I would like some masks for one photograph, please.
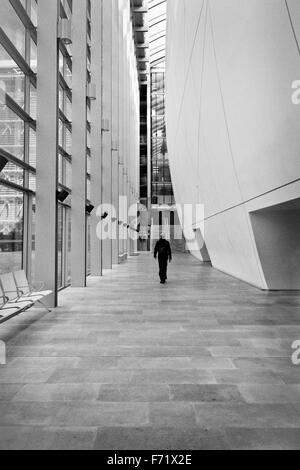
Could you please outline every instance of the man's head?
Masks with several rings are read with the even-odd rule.
[[[160,235],[160,238],[164,240],[166,237],[165,233],[163,231]]]

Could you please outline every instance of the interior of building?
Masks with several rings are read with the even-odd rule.
[[[300,5],[298,0],[6,0],[0,1],[0,449],[163,450],[300,449],[300,208],[300,99],[295,99],[300,88]],[[159,239],[165,239],[172,252],[165,281],[160,284],[162,269],[153,258]]]

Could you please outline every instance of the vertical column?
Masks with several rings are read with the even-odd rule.
[[[102,78],[103,82],[102,95],[102,110],[103,119],[107,127],[103,133],[102,150],[102,203],[109,206],[112,205],[112,123],[112,0],[103,0],[103,20],[102,24],[103,38],[103,47]],[[111,207],[108,211],[109,215],[107,222],[107,238],[102,241],[102,261],[104,269],[112,269],[112,239],[111,220],[113,216]]]
[[[148,190],[147,197],[147,208],[150,214],[152,202],[152,159],[151,155],[152,149],[151,132],[152,128],[151,115],[151,70],[150,70],[147,82],[147,192]]]
[[[124,13],[125,15],[124,48],[124,113],[124,119],[123,123],[124,127],[124,169],[123,173],[124,195],[123,209],[124,213],[124,221],[127,225],[128,221],[128,205],[127,201],[128,193],[128,142],[129,138],[128,133],[129,120],[130,118],[128,110],[129,95],[128,94],[129,87],[128,86],[128,70],[129,52],[128,48],[129,36],[129,21],[130,11],[129,13],[130,5],[125,3]],[[125,259],[128,255],[128,230],[125,226],[124,231],[124,249]]]
[[[123,233],[124,229],[121,223],[124,220],[123,215],[123,206],[122,202],[123,190],[123,177],[124,159],[123,126],[124,93],[123,91],[124,87],[124,56],[123,52],[124,48],[124,42],[123,33],[124,27],[123,4],[123,0],[118,0],[119,8],[119,29],[118,33],[119,43],[119,100],[119,213],[118,217],[120,222],[119,227],[119,262],[123,261],[124,251],[124,240]]]
[[[72,271],[72,286],[77,287],[86,287],[86,179],[87,165],[86,161],[87,145],[87,108],[86,99],[87,77],[87,0],[73,0],[73,49],[72,98],[72,187],[72,235],[71,239],[72,243],[72,253],[71,257]]]
[[[115,218],[118,218],[119,208],[119,15],[118,0],[112,0],[112,148],[112,204],[115,209]],[[113,224],[114,229],[113,229],[112,252],[112,264],[118,264],[119,258],[119,228],[118,221],[114,221]]]
[[[102,60],[102,0],[91,0],[92,30],[91,46],[92,62],[92,82],[96,84],[97,95],[96,100],[91,102],[92,108],[91,117],[92,133],[91,164],[91,200],[96,209],[101,205],[102,201],[101,177],[102,169],[102,134],[101,130],[102,126]],[[102,263],[101,240],[97,235],[97,227],[99,220],[95,210],[92,214],[91,219],[91,255],[92,263],[91,272],[93,276],[102,276]]]
[[[59,1],[39,0],[38,5],[38,14],[39,18],[37,60],[38,65],[37,72],[37,173],[36,203],[37,205],[36,222],[36,279],[45,282],[45,288],[54,291],[48,300],[48,305],[53,307],[57,306],[57,202],[56,198],[57,182],[58,127],[58,62],[57,31],[59,7]]]

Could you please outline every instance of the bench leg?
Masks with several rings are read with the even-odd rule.
[[[49,313],[51,313],[51,309],[50,309],[40,300],[38,300],[37,303],[41,304],[42,307]]]

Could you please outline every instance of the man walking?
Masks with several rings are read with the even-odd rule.
[[[172,260],[172,256],[170,244],[165,238],[165,234],[163,232],[160,236],[160,239],[156,244],[154,252],[154,258],[156,259],[158,254],[159,270],[159,275],[161,280],[161,284],[165,284],[165,283],[167,279],[167,271],[168,261],[171,262]]]

